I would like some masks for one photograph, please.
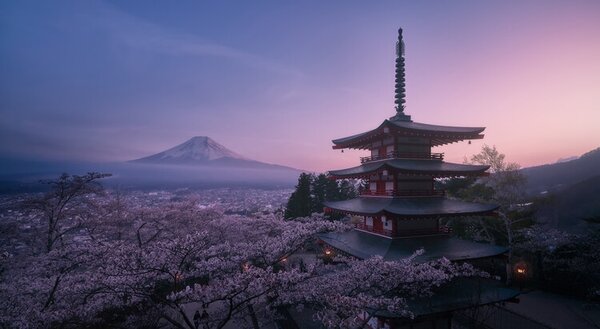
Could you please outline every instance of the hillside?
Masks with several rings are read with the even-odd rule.
[[[600,218],[600,176],[589,178],[560,190],[546,194],[536,202],[536,213],[540,222],[571,231],[581,229],[588,227],[588,221],[596,222]]]
[[[555,191],[563,189],[575,184],[600,175],[600,147],[587,153],[576,159],[570,161],[525,168],[521,170],[527,177],[527,193],[535,195],[541,193]]]

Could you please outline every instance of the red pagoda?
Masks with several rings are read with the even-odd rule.
[[[340,253],[363,259],[378,255],[387,260],[397,260],[410,256],[417,250],[423,248],[426,252],[416,260],[427,261],[444,257],[452,261],[489,262],[497,269],[502,268],[505,261],[502,255],[507,252],[507,248],[488,244],[464,240],[452,236],[448,228],[442,224],[444,219],[477,216],[493,215],[498,205],[468,202],[447,198],[444,191],[435,188],[435,180],[439,178],[484,176],[489,166],[450,163],[444,161],[444,154],[431,152],[433,147],[474,139],[482,139],[485,127],[466,127],[444,126],[415,122],[405,112],[405,80],[404,45],[400,28],[396,50],[395,101],[396,114],[372,130],[351,136],[333,140],[333,149],[356,149],[369,150],[371,155],[361,158],[360,166],[328,172],[333,179],[361,179],[367,182],[366,188],[359,197],[350,200],[325,202],[325,211],[350,215],[355,223],[355,229],[348,232],[326,234],[320,238],[330,248]],[[433,313],[445,313],[448,325],[453,311],[461,307],[474,306],[470,301],[460,302],[446,295],[434,309],[426,310],[419,306],[417,315],[426,317]],[[477,306],[513,298],[517,293],[492,283],[482,296],[480,287]],[[462,288],[447,288],[463,292],[470,283],[462,283]],[[436,322],[441,318],[437,317],[429,320]]]

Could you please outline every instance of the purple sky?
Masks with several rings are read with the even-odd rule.
[[[463,157],[478,152],[483,143],[497,146],[509,159],[525,166],[552,162],[561,157],[577,155],[600,146],[600,1],[387,1],[374,3],[361,1],[245,1],[199,2],[137,1],[115,2],[87,1],[1,1],[0,8],[0,157],[39,159],[102,161],[123,161],[156,153],[198,135],[207,135],[235,151],[253,159],[312,170],[324,170],[356,165],[362,152],[331,151],[331,140],[371,129],[393,114],[394,45],[398,26],[404,28],[407,69],[407,112],[418,122],[448,125],[487,126],[484,142],[461,143],[436,149],[445,152],[448,161],[462,162]]]

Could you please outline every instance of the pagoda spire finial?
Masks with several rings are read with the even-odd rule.
[[[405,65],[404,54],[405,48],[402,35],[402,31],[401,27],[398,31],[398,40],[396,44],[396,60],[395,83],[395,93],[396,115],[389,120],[398,121],[412,121],[409,115],[404,114],[406,93],[405,84]]]

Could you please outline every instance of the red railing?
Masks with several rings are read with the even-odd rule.
[[[398,158],[420,159],[424,159],[443,160],[444,153],[439,153],[417,152],[392,152],[382,155],[378,155],[363,157],[360,158],[362,164],[363,163],[385,159]]]
[[[428,196],[445,196],[445,190],[426,190],[406,189],[401,190],[390,190],[380,191],[364,190],[360,195],[369,196],[399,196],[408,197],[413,196],[417,197]]]
[[[422,229],[402,230],[399,232],[394,232],[391,230],[377,229],[372,226],[365,225],[364,223],[358,223],[354,225],[356,229],[363,231],[379,234],[392,237],[399,237],[416,236],[429,235],[448,234],[452,234],[452,229],[446,226],[441,226],[437,229]]]
[[[376,229],[372,226],[365,225],[364,223],[357,223],[356,225],[355,223],[355,228],[360,230],[370,232],[379,234],[387,236],[393,236],[393,232],[390,230],[380,229]]]

